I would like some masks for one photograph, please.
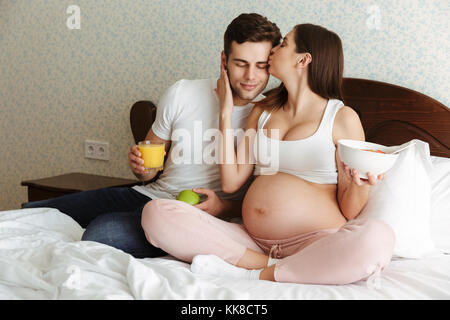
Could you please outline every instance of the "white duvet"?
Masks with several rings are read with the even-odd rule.
[[[450,255],[443,254],[438,257],[418,260],[410,259],[394,259],[385,271],[378,277],[348,285],[336,286],[289,284],[264,281],[233,281],[222,278],[195,275],[191,273],[188,264],[178,261],[171,257],[136,259],[130,255],[108,246],[94,242],[80,241],[83,230],[73,219],[55,209],[40,208],[35,209],[0,211],[0,299],[450,299]]]

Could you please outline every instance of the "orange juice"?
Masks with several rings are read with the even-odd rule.
[[[141,141],[138,146],[141,156],[144,161],[144,166],[148,172],[151,168],[152,169],[162,170],[164,161],[164,143],[153,143],[149,141]]]

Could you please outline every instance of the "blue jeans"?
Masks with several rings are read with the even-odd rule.
[[[46,207],[55,208],[71,217],[86,229],[81,240],[99,242],[114,247],[132,255],[137,258],[154,257],[158,257],[166,254],[164,251],[151,245],[147,240],[141,225],[141,216],[142,210],[145,204],[152,199],[128,187],[123,188],[106,188],[75,193],[51,199],[26,203],[21,208],[31,208]]]

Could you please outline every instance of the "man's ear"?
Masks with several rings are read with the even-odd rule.
[[[222,51],[221,54],[221,63],[225,66],[225,70],[227,70],[227,59],[224,51]]]

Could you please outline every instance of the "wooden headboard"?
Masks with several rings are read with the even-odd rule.
[[[450,157],[450,109],[441,103],[421,93],[395,85],[371,80],[350,78],[344,78],[343,85],[343,98],[346,105],[351,107],[358,113],[365,131],[366,141],[377,143],[389,146],[402,144],[413,139],[419,139],[429,143],[431,155],[445,157]]]

